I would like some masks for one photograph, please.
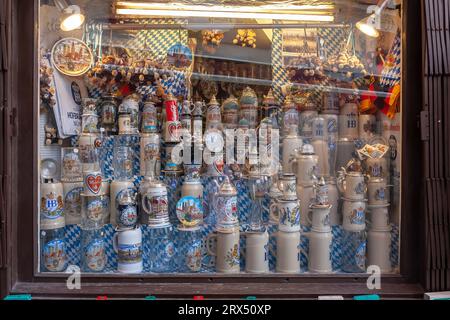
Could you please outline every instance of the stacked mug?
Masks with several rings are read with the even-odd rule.
[[[379,266],[382,273],[388,273],[392,271],[392,268],[390,260],[391,244],[391,234],[392,228],[390,224],[389,213],[389,209],[390,205],[387,198],[387,183],[384,177],[371,177],[368,183],[369,217],[369,224],[367,250],[367,259],[368,265],[372,265]]]
[[[324,178],[322,178],[315,186],[315,202],[310,206],[310,210],[307,215],[307,219],[311,226],[311,232],[304,234],[309,240],[308,265],[309,272],[314,273],[332,273],[332,231],[330,218],[330,214],[332,206],[329,201],[328,192],[328,186],[326,183]]]
[[[41,162],[40,207],[40,221],[41,271],[48,272],[61,272],[65,270],[67,265],[66,250],[66,246],[64,234],[65,220],[64,212],[63,189],[63,184],[55,180],[57,170],[57,166],[55,161],[51,159],[46,159]]]
[[[270,211],[276,210],[276,216],[278,216],[278,231],[276,235],[277,242],[276,265],[276,271],[282,273],[300,273],[300,232],[301,228],[300,219],[300,201],[297,195],[297,183],[295,175],[284,174],[278,182],[281,191],[283,195],[271,206]]]
[[[213,202],[214,211],[216,215],[215,222],[215,226],[216,232],[209,234],[206,240],[206,248],[209,254],[215,257],[216,272],[221,273],[240,273],[240,238],[239,223],[237,201],[237,190],[226,175],[214,198]]]
[[[355,273],[365,272],[366,266],[366,217],[367,201],[366,197],[367,189],[367,177],[360,172],[354,171],[351,172],[341,171],[337,180],[337,185],[340,192],[343,196],[342,210],[344,235],[343,240],[343,254],[342,269],[344,272]]]

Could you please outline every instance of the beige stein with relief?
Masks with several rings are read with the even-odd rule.
[[[280,273],[284,273],[291,274],[300,273],[300,232],[287,233],[278,231],[276,234],[277,243],[276,262],[276,271]]]
[[[268,249],[269,239],[269,235],[266,230],[266,232],[245,232],[246,239],[245,256],[244,254],[245,262],[245,271],[249,273],[268,273],[269,271]]]
[[[207,251],[211,256],[215,256],[216,264],[216,272],[221,273],[240,273],[240,250],[239,246],[240,234],[239,229],[235,229],[228,233],[213,233],[209,234],[206,240],[206,247]],[[214,239],[216,240],[214,247]]]
[[[309,272],[314,273],[319,273],[323,274],[332,272],[332,260],[331,256],[332,234],[331,232],[312,232],[304,234],[309,240],[308,268]]]
[[[391,247],[391,235],[390,231],[376,231],[372,230],[368,231],[367,246],[367,262],[369,266],[373,266],[372,265],[380,267],[382,273],[389,273],[392,271],[392,267],[390,259]]]

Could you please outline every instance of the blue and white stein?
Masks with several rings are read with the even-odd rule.
[[[45,230],[41,230],[40,236],[41,254],[41,271],[46,272],[61,272],[65,270],[67,266],[66,244],[64,234],[64,228],[57,228],[59,229]]]
[[[365,231],[357,232],[350,232],[344,231],[342,242],[342,271],[349,273],[366,273],[366,255],[367,239]]]
[[[135,227],[137,228],[124,230],[116,229],[117,232],[114,234],[113,245],[114,249],[117,254],[117,261],[118,265],[117,268],[118,272],[123,273],[139,273],[143,271],[143,247],[142,245],[143,241],[142,232],[140,227]]]
[[[102,229],[81,229],[81,272],[103,272],[105,268],[107,263],[106,246],[104,235]]]
[[[344,198],[343,199],[342,211],[343,219],[343,226],[344,230],[352,232],[358,232],[366,230],[366,201],[362,200],[363,201],[354,201]]]

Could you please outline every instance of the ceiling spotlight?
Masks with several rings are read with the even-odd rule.
[[[60,26],[61,30],[66,31],[71,31],[79,28],[85,22],[85,17],[81,10],[81,8],[77,5],[68,5],[65,0],[54,0],[57,8],[62,11],[61,21]]]
[[[356,26],[359,30],[368,36],[376,38],[380,35],[379,31],[381,28],[381,14],[384,9],[388,4],[391,0],[381,0],[378,5],[374,6],[368,6],[367,12],[370,16],[359,21]]]

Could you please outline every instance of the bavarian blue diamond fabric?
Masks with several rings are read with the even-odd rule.
[[[388,55],[393,58],[393,65],[389,66],[385,66],[382,71],[382,75],[380,81],[381,85],[387,88],[389,88],[400,83],[401,75],[401,35],[398,31]]]

